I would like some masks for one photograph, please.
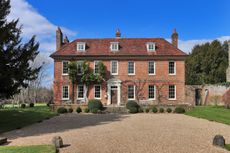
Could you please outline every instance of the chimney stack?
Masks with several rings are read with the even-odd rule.
[[[171,37],[173,46],[176,46],[174,47],[178,48],[178,33],[176,32],[176,28],[175,30],[174,28],[173,33]]]
[[[226,81],[229,82],[230,82],[230,39],[228,42],[228,57],[229,55],[228,67],[226,73]]]
[[[117,39],[121,38],[121,34],[120,29],[117,29],[116,34],[116,38],[119,38]]]
[[[58,29],[56,31],[56,50],[59,50],[63,44],[63,35],[61,30],[59,26]]]

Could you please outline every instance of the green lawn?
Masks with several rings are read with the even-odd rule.
[[[217,122],[226,124],[230,125],[230,109],[226,109],[222,106],[198,106],[189,111],[184,114],[195,117],[202,118],[212,121],[216,121]]]
[[[230,151],[230,144],[226,144],[225,147],[226,149]]]
[[[0,146],[0,153],[56,153],[56,150],[54,146],[52,145],[36,145],[34,146]]]
[[[56,113],[49,110],[49,106],[48,108],[45,104],[37,104],[39,105],[35,105],[35,107],[31,108],[27,107],[23,109],[21,108],[16,108],[8,107],[4,109],[0,109],[0,114],[1,118],[0,123],[0,133],[12,130],[21,128],[28,125],[50,118],[56,115]]]

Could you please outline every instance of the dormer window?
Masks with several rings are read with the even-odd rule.
[[[151,52],[151,51],[155,51],[156,47],[155,43],[151,42],[150,42],[146,44],[147,50]]]
[[[119,43],[117,42],[111,42],[110,47],[111,51],[118,51],[119,49]]]
[[[85,42],[78,42],[77,45],[77,51],[85,51],[85,46],[86,46]]]

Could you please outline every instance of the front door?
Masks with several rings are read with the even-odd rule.
[[[117,105],[117,99],[118,101],[117,96],[117,86],[112,86],[111,89],[111,104],[116,105]]]

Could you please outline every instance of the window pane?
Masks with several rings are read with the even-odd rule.
[[[117,61],[112,61],[111,67],[112,65],[111,72],[113,74],[117,74],[118,73],[117,70],[118,72],[117,65],[118,64]]]
[[[78,98],[84,98],[84,86],[82,85],[78,85]]]
[[[169,74],[175,74],[175,62],[169,62]]]
[[[63,74],[68,74],[68,63],[69,62],[65,61],[63,63]]]
[[[155,86],[153,85],[149,85],[149,99],[155,99]]]
[[[101,86],[99,85],[95,85],[94,88],[94,94],[95,98],[101,98]]]
[[[95,64],[94,67],[94,73],[97,74],[99,73],[99,64],[98,66],[99,61],[95,61],[94,64]]]
[[[175,85],[169,85],[169,99],[175,99]]]
[[[63,99],[68,99],[69,98],[68,87],[69,86],[63,86],[63,90],[62,93],[63,91],[62,97],[63,95]]]
[[[148,68],[149,74],[154,74],[155,73],[154,64],[155,64],[154,61],[150,61],[149,64],[149,68],[148,66],[149,70]]]
[[[78,74],[82,74],[83,72],[83,62],[78,62],[77,67],[77,72]]]
[[[133,85],[129,85],[128,88],[128,99],[134,99],[134,86]]]
[[[130,74],[134,74],[134,62],[128,62],[128,73]]]

